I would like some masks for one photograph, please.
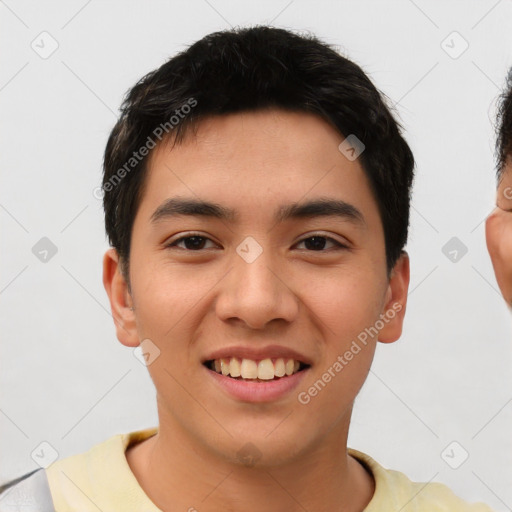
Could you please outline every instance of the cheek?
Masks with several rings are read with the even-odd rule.
[[[495,258],[498,262],[498,267],[500,286],[510,290],[512,287],[512,223],[507,219],[508,222],[505,222],[500,233],[500,237],[496,242],[496,254]]]
[[[355,272],[348,274],[331,275],[313,287],[309,293],[305,305],[309,304],[312,311],[312,320],[320,331],[321,359],[315,372],[315,382],[309,382],[303,390],[305,401],[309,399],[312,412],[317,410],[324,415],[326,408],[332,412],[332,420],[345,409],[358,393],[366,378],[374,355],[378,331],[383,326],[379,324],[386,282],[373,273],[370,268],[366,268],[366,272]]]
[[[512,261],[512,213],[497,211],[488,217],[486,224],[486,240],[488,249],[492,259],[501,266],[508,267]]]
[[[149,261],[139,264],[137,271],[132,273],[135,277],[132,282],[133,295],[140,313],[151,318],[157,325],[162,323],[171,324],[189,311],[204,298],[219,279],[216,273],[209,270],[202,271],[198,268],[186,268],[170,262],[162,262],[160,258],[155,258],[155,262]]]
[[[310,306],[311,310],[322,320],[326,327],[331,328],[327,332],[327,337],[337,339],[341,343],[348,338],[358,335],[360,331],[374,323],[381,312],[386,288],[385,276],[380,276],[370,267],[346,270],[341,269],[337,273],[333,272],[321,279],[317,279],[304,295],[304,303]]]
[[[512,213],[497,211],[490,216],[486,222],[486,239],[487,245],[499,286],[502,291],[509,301],[512,295]]]

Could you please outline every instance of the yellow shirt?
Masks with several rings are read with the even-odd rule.
[[[54,463],[46,469],[49,484],[56,512],[140,512],[161,512],[146,495],[131,471],[124,454],[128,447],[153,435],[157,432],[155,428],[124,434],[116,435],[93,447],[87,452],[69,457]],[[349,448],[349,453],[369,469],[373,475],[376,484],[374,496],[363,512],[389,512],[393,511],[410,512],[491,512],[490,508],[482,504],[468,504],[459,498],[445,485],[437,483],[420,483],[412,482],[402,473],[384,468],[367,455]]]

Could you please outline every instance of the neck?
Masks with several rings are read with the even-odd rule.
[[[213,512],[219,510],[253,512],[264,510],[271,512],[286,510],[290,512],[302,512],[307,509],[322,512],[338,510],[349,512],[362,512],[372,498],[374,491],[374,482],[372,477],[358,461],[348,455],[346,447],[349,418],[346,423],[322,438],[320,443],[290,460],[273,464],[246,466],[221,457],[206,446],[202,446],[168,416],[160,414],[160,427],[156,435],[127,450],[126,457],[129,465],[142,488],[152,501],[162,510],[186,510],[190,512]]]

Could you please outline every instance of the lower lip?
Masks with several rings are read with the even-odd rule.
[[[271,380],[264,382],[255,382],[240,380],[225,376],[205,367],[205,369],[219,385],[230,395],[236,399],[248,402],[267,402],[274,401],[285,396],[298,386],[301,381],[309,370],[309,367],[289,376],[282,377],[276,380]]]

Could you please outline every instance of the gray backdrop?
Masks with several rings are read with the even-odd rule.
[[[349,445],[369,453],[383,465],[405,472],[411,479],[444,482],[468,500],[485,500],[498,511],[512,508],[512,318],[501,299],[485,247],[484,220],[494,205],[493,123],[497,97],[512,59],[512,4],[510,0],[432,2],[417,0],[339,2],[294,0],[235,2],[226,0],[156,1],[151,2],[82,0],[41,2],[7,0],[0,2],[0,35],[4,57],[0,67],[1,149],[0,221],[1,225],[0,307],[1,321],[0,482],[37,467],[38,457],[47,461],[82,451],[114,434],[156,425],[155,392],[144,365],[117,341],[101,279],[101,258],[106,249],[101,204],[93,192],[100,183],[102,153],[124,92],[142,76],[182,48],[210,32],[231,26],[261,23],[312,31],[359,63],[398,110],[417,161],[409,250],[412,268],[411,287],[404,334],[397,344],[379,346],[373,369],[357,401]]]

